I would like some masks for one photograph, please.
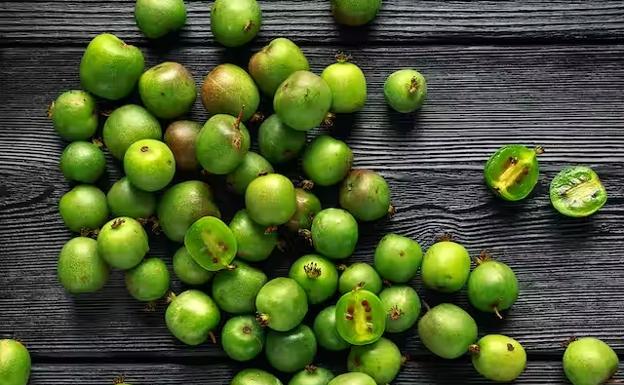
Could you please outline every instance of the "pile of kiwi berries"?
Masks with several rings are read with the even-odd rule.
[[[356,113],[368,100],[365,73],[343,53],[319,75],[311,73],[308,59],[294,41],[278,37],[252,56],[247,70],[226,62],[209,71],[199,90],[190,71],[178,62],[163,62],[146,70],[142,51],[107,33],[92,38],[79,64],[82,89],[63,92],[48,109],[55,131],[69,143],[60,157],[61,172],[74,185],[59,201],[59,212],[67,228],[78,235],[63,246],[58,259],[58,278],[68,294],[95,293],[107,283],[111,269],[123,270],[129,295],[148,304],[167,297],[164,320],[172,335],[187,346],[218,340],[228,357],[244,363],[263,354],[275,370],[292,375],[288,385],[380,385],[392,383],[405,359],[388,335],[416,328],[423,345],[439,358],[453,359],[470,354],[474,368],[487,379],[510,383],[523,373],[528,358],[521,344],[508,336],[493,334],[478,339],[478,325],[468,311],[448,302],[429,308],[409,284],[419,271],[425,288],[451,294],[467,286],[468,300],[475,309],[500,317],[518,300],[518,282],[511,267],[482,253],[471,272],[471,257],[464,246],[447,238],[434,243],[424,254],[419,242],[399,234],[385,234],[376,247],[373,265],[362,262],[343,264],[358,246],[358,222],[377,221],[393,213],[389,184],[380,173],[353,167],[354,153],[345,142],[323,133],[308,141],[306,132],[330,121],[333,114]],[[512,202],[527,197],[538,182],[538,156],[544,149],[511,144],[498,150],[485,164],[485,183],[501,198]],[[606,202],[606,192],[596,173],[584,165],[564,169],[552,181],[549,195],[556,210],[569,217],[583,217],[595,213]],[[617,371],[618,357],[610,347],[598,339],[584,338],[570,342],[563,359],[565,374],[574,385],[603,385]],[[251,42],[261,28],[262,12],[256,0],[215,0],[211,14],[211,30],[216,41],[229,48]],[[135,14],[137,25],[147,38],[160,38],[186,25],[186,9],[183,0],[137,0]],[[388,76],[383,91],[389,106],[402,114],[420,109],[427,96],[425,76],[412,69],[402,69]],[[0,382],[5,385],[26,385],[30,371],[30,356],[18,340],[0,340]],[[287,240],[299,237],[310,243],[307,250],[293,262],[287,276],[270,279],[259,265]],[[381,7],[381,0],[331,0],[335,21],[352,27],[370,22]],[[174,276],[190,288],[176,295],[170,292],[171,274],[164,260],[149,256],[150,244],[146,224],[180,246],[172,258]],[[207,174],[213,183],[224,185],[244,203],[226,224]],[[314,364],[319,349],[348,352],[346,374],[337,375]],[[249,368],[236,373],[230,385],[275,385],[283,383],[266,370]],[[105,194],[96,184],[105,172],[107,154],[124,170],[125,176],[113,183]],[[313,187],[337,186],[339,207],[323,207]],[[210,118],[204,124],[184,119],[199,93]],[[298,184],[275,170],[299,160],[304,181]],[[98,140],[101,100],[122,102],[105,120]],[[262,121],[257,110],[262,98],[272,99],[274,113]],[[136,88],[142,104],[122,104]],[[253,132],[259,152],[251,152]]]

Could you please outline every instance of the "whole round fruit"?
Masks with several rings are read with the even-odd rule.
[[[204,269],[198,264],[193,259],[184,246],[181,246],[173,256],[173,268],[174,272],[181,282],[190,285],[202,285],[208,282],[213,276],[215,272],[208,271]]]
[[[262,325],[277,331],[288,331],[299,325],[305,316],[308,310],[308,304],[305,291],[301,288],[297,282],[289,278],[280,277],[267,282],[259,291],[256,298],[256,307],[258,314],[258,318]]]
[[[231,268],[217,272],[212,283],[212,295],[219,308],[229,313],[235,314],[252,313],[255,309],[255,301],[259,291],[268,281],[266,274],[261,270],[246,264],[240,261],[235,260],[232,264]]]
[[[313,324],[313,329],[319,345],[324,348],[331,351],[340,351],[346,349],[351,345],[343,339],[338,333],[336,326],[336,306],[329,306],[318,313]]]
[[[406,331],[412,327],[416,323],[421,311],[421,304],[419,296],[414,289],[408,286],[401,285],[397,285],[386,288],[379,293],[379,297],[387,316],[386,321],[386,332],[393,333],[398,333]]]
[[[565,374],[569,381],[574,385],[599,385],[607,383],[618,370],[619,362],[618,356],[611,347],[604,342],[596,338],[587,337],[578,339],[570,343],[566,349],[563,358],[563,366]]]
[[[262,18],[261,10],[256,0],[216,0],[213,5],[211,12],[211,30],[214,36],[215,40],[227,47],[235,47],[243,45],[252,40],[260,30]]]
[[[283,163],[295,159],[306,144],[306,133],[304,132],[295,130],[285,125],[275,113],[262,122],[258,131],[258,143],[260,152],[266,159],[272,163]]]
[[[238,361],[248,361],[255,358],[263,350],[265,339],[265,332],[253,315],[244,315],[230,318],[223,327],[221,335],[221,341],[223,349],[229,358]]]
[[[291,217],[295,214],[297,207],[295,189],[291,181],[281,174],[270,174],[258,177],[249,184],[245,193],[245,202],[248,213],[252,220],[261,225],[266,226],[274,226],[283,224],[289,221]]]
[[[286,38],[277,38],[272,40],[258,52],[253,55],[250,60],[248,66],[249,72],[260,88],[267,96],[273,97],[279,85],[293,73],[300,70],[309,71],[309,64],[307,59],[299,47],[293,42]]]
[[[508,145],[500,148],[490,157],[485,166],[484,174],[486,183],[491,190],[498,196],[509,201],[517,201],[523,199],[529,195],[534,188],[538,181],[539,173],[539,167],[537,156],[543,152],[542,147],[533,148],[529,148],[522,145]]]
[[[206,341],[211,331],[219,324],[221,317],[219,309],[212,299],[203,292],[196,290],[187,290],[179,295],[175,296],[167,308],[165,318],[167,327],[172,334],[180,341],[188,345],[198,345]]]
[[[229,187],[235,192],[241,195],[245,193],[247,187],[251,181],[260,176],[266,175],[274,172],[273,166],[263,157],[255,152],[249,151],[244,157],[240,165],[229,174],[227,176],[226,180]]]
[[[353,346],[349,354],[347,362],[347,367],[350,372],[362,372],[367,374],[373,378],[377,384],[390,384],[399,373],[402,363],[402,356],[397,346],[391,341],[385,338],[381,338],[372,344],[361,346]]]
[[[191,172],[196,171],[199,167],[199,163],[196,156],[196,144],[197,138],[202,127],[199,123],[187,120],[182,120],[173,122],[166,128],[164,136],[164,141],[171,150],[174,155],[175,160],[178,170],[185,172]]]
[[[317,344],[315,336],[313,332],[308,326],[302,324],[291,330],[284,332],[279,332],[271,330],[267,333],[265,352],[268,361],[270,365],[281,372],[292,373],[302,369],[311,364],[315,357],[317,350]]]
[[[74,294],[95,292],[99,290],[105,285],[108,280],[110,268],[97,252],[97,243],[94,239],[83,237],[77,237],[68,241],[63,247],[59,255],[57,271],[58,277],[60,282],[67,292]]]
[[[230,385],[283,385],[279,379],[273,375],[263,370],[258,369],[248,368],[241,371],[234,377]]]
[[[340,276],[339,283],[339,291],[342,295],[357,288],[365,289],[376,294],[378,294],[382,289],[383,282],[373,267],[367,263],[361,262],[356,262],[346,268]]]
[[[328,260],[318,255],[313,254],[309,254],[301,257],[294,262],[289,271],[289,277],[295,280],[305,291],[310,304],[318,304],[325,301],[334,295],[338,286],[338,273],[335,265]]]
[[[407,237],[391,233],[383,237],[377,246],[374,255],[374,265],[375,269],[384,279],[398,283],[405,283],[412,279],[416,274],[422,262],[423,253],[419,243]]]
[[[385,328],[386,315],[380,300],[375,294],[369,291],[361,289],[356,289],[341,296],[336,305],[336,329],[338,333],[344,340],[353,345],[366,345],[374,342],[380,339],[384,332]]]
[[[357,372],[353,372],[342,374],[336,377],[326,385],[377,385],[374,379],[368,375],[363,373]]]
[[[237,252],[237,245],[236,240],[229,227],[218,218],[211,216],[204,216],[193,223],[188,229],[184,238],[184,243],[187,250],[198,264],[205,269],[211,271],[216,271],[231,267],[231,263]]]
[[[342,183],[339,193],[339,200],[341,207],[347,210],[357,219],[363,221],[372,221],[377,220],[387,215],[392,212],[392,208],[390,200],[390,189],[385,179],[380,175],[373,171],[361,169],[353,169],[346,177]]]
[[[82,57],[80,65],[80,78],[82,87],[93,94],[106,99],[119,100],[129,95],[134,88],[144,68],[144,57],[139,48],[127,44],[113,34],[105,33],[95,36],[88,45]]]
[[[150,192],[161,190],[169,184],[174,177],[176,168],[173,154],[166,144],[157,140],[151,139],[143,139],[132,144],[127,150],[124,156],[124,170],[129,181],[135,186],[142,190]]]
[[[357,1],[349,0],[331,0],[332,12],[335,19],[338,23],[350,26],[358,26],[366,24],[373,20],[376,16],[382,4],[382,0],[361,0]]]
[[[107,202],[113,216],[117,217],[122,216],[128,216],[136,219],[141,218],[147,218],[154,214],[156,210],[156,198],[154,193],[144,191],[139,189],[131,184],[127,177],[123,177],[112,185],[107,194]]]
[[[332,94],[332,104],[331,111],[335,113],[353,113],[359,111],[364,107],[367,97],[367,90],[366,79],[361,69],[355,64],[348,62],[348,56],[343,54],[339,54],[337,63],[332,64],[324,69],[321,76],[330,87]]]
[[[469,277],[471,261],[468,251],[461,245],[457,243],[449,241],[442,241],[434,244],[428,249],[423,258],[421,275],[424,285],[429,288],[435,290],[445,293],[451,293],[460,290],[465,284]]]
[[[171,240],[177,242],[183,242],[186,232],[193,223],[204,216],[213,216],[218,218],[222,215],[213,200],[212,190],[209,185],[201,181],[193,180],[179,183],[172,186],[163,194],[158,204],[157,214],[160,226],[165,235]]]
[[[329,208],[321,211],[314,217],[311,228],[311,236],[314,247],[316,251],[325,256],[332,259],[341,259],[346,258],[352,255],[358,240],[358,225],[354,217],[346,211],[341,209]]]
[[[278,243],[278,233],[273,231],[267,232],[265,227],[254,222],[249,215],[246,209],[237,212],[230,223],[229,226],[236,239],[238,247],[237,252],[238,257],[247,261],[254,262],[263,261],[269,257]]]
[[[499,318],[502,318],[499,312],[510,308],[518,298],[518,282],[513,270],[503,263],[485,258],[481,258],[477,261],[478,265],[471,273],[468,280],[468,297],[471,304],[476,308],[481,311],[492,313],[496,313]]]
[[[321,135],[312,141],[308,146],[302,157],[302,167],[307,176],[316,184],[323,186],[328,186],[336,184],[345,178],[351,168],[353,161],[353,153],[346,143],[327,135]]]
[[[183,0],[136,0],[134,13],[136,22],[138,27],[145,36],[151,39],[156,39],[183,28],[186,23],[187,11]]]
[[[250,137],[247,128],[243,125],[239,119],[229,115],[219,114],[210,118],[204,125],[197,138],[196,145],[196,157],[203,168],[210,173],[220,175],[225,175],[235,170],[242,162],[250,147]]]
[[[160,124],[157,119],[144,108],[140,106],[132,104],[128,104],[114,110],[106,120],[103,129],[103,140],[105,145],[111,154],[116,158],[122,160],[128,147],[135,142],[142,139],[151,139],[160,140],[162,136],[162,130]]]
[[[169,289],[170,283],[170,276],[166,265],[160,258],[147,258],[134,268],[126,271],[125,276],[125,281],[126,287],[131,296],[140,301],[154,301],[164,297]]]
[[[386,80],[384,84],[384,94],[386,102],[396,111],[402,113],[410,113],[421,108],[427,97],[427,83],[425,77],[418,71],[410,69],[402,69],[391,74]]]
[[[221,114],[226,114],[234,116],[241,114],[241,120],[246,121],[250,119],[257,110],[260,100],[259,92],[253,80],[245,70],[233,64],[221,64],[208,73],[205,78],[201,90],[201,96],[203,104],[208,113],[212,115]],[[233,2],[242,1],[240,0],[234,0]]]
[[[324,121],[331,106],[332,100],[331,90],[325,81],[320,77],[308,71],[296,71],[289,76],[278,88],[274,96],[273,106],[276,113],[284,124],[296,130],[307,131],[318,126]]]
[[[106,162],[104,154],[97,146],[89,142],[76,141],[69,144],[62,153],[60,160],[60,168],[66,179],[84,183],[93,183],[99,179],[105,170]]]
[[[2,380],[3,385],[27,385],[30,376],[31,366],[31,359],[28,350],[18,341],[10,339],[2,339],[0,342],[0,380]]]
[[[469,350],[472,356],[472,363],[475,369],[483,376],[487,379],[498,382],[512,382],[521,375],[526,366],[527,357],[524,349],[520,343],[514,339],[503,335],[491,334],[483,337],[477,343],[470,346]]]
[[[190,72],[182,65],[176,62],[163,62],[149,69],[142,74],[139,80],[138,87],[140,96],[143,103],[150,112],[156,116],[163,119],[172,119],[185,114],[190,110],[197,97],[197,92],[195,82]]]
[[[118,217],[106,223],[102,228],[98,234],[97,241],[97,249],[100,256],[111,266],[115,268],[125,270],[133,268],[139,264],[149,250],[148,237],[145,231],[139,222],[132,218],[128,217]]]
[[[468,350],[469,346],[476,341],[478,332],[476,322],[469,314],[459,307],[453,304],[444,303],[430,309],[418,322],[418,331],[420,338],[423,343],[431,352],[440,357],[447,359],[455,359],[465,354]]]
[[[59,135],[64,139],[68,141],[73,141],[86,140],[90,138],[95,134],[98,124],[98,118],[95,99],[87,92],[80,90],[71,90],[62,93],[49,107],[48,114],[52,120],[54,128]]]
[[[335,377],[333,373],[329,370],[321,367],[317,367],[313,365],[309,365],[299,372],[294,375],[288,383],[288,385],[326,385]]]
[[[301,188],[295,188],[296,200],[296,209],[295,213],[286,224],[286,226],[290,231],[297,232],[300,230],[310,230],[314,218],[322,209],[320,201],[314,194]]]
[[[586,217],[598,211],[607,202],[607,193],[598,176],[591,168],[584,166],[574,166],[565,168],[554,177],[550,186],[550,199],[553,206],[558,212],[566,216],[575,218]]]
[[[74,232],[80,232],[83,230],[92,230],[100,228],[106,221],[109,215],[109,211],[106,200],[106,196],[99,188],[89,185],[78,185],[62,196],[59,202],[59,211],[63,221],[68,228]]]

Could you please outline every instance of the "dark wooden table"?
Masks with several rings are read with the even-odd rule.
[[[317,72],[329,64],[338,48],[349,51],[367,75],[370,95],[365,109],[351,120],[341,120],[334,132],[345,138],[356,154],[356,166],[379,170],[389,181],[398,213],[393,219],[362,227],[362,241],[353,260],[371,260],[371,252],[382,234],[391,231],[414,237],[427,247],[441,233],[450,232],[475,255],[485,248],[514,268],[521,283],[521,298],[503,321],[477,314],[481,335],[497,331],[517,338],[526,347],[531,362],[518,384],[564,384],[560,361],[565,340],[572,336],[592,335],[604,339],[622,355],[624,351],[624,1],[446,1],[386,0],[377,20],[368,28],[344,29],[337,27],[330,15],[328,1],[296,0],[262,1],[264,19],[261,33],[250,47],[229,51],[214,43],[209,28],[209,1],[188,1],[188,25],[176,40],[154,43],[143,38],[133,22],[133,1],[1,1],[0,5],[0,337],[18,337],[29,347],[34,361],[31,384],[106,384],[121,373],[133,384],[226,384],[240,366],[230,363],[219,348],[209,344],[191,350],[172,339],[163,323],[163,305],[151,313],[127,295],[119,272],[101,293],[76,298],[66,295],[56,279],[56,254],[70,237],[57,212],[58,198],[70,187],[57,168],[63,145],[46,117],[46,107],[61,91],[79,87],[78,64],[85,45],[96,33],[111,32],[144,49],[148,66],[167,59],[178,61],[189,67],[198,82],[214,66],[226,60],[245,65],[251,53],[275,37],[286,36],[300,44]],[[506,203],[493,198],[482,182],[483,163],[497,147],[507,143],[543,144],[540,183],[531,197],[520,203]],[[607,205],[594,217],[578,220],[562,218],[551,208],[547,194],[550,179],[566,164],[590,164],[600,175],[610,195]],[[404,352],[413,357],[395,384],[482,384],[467,359],[443,362],[426,353],[414,332],[396,338]],[[429,100],[419,114],[400,116],[389,111],[383,101],[382,86],[386,75],[401,67],[416,67],[429,78]],[[151,254],[169,259],[175,246],[154,237]],[[270,275],[284,274],[289,260],[297,256],[274,255]],[[419,289],[422,297],[432,303],[449,299],[466,306],[465,292],[445,299]],[[320,363],[342,371],[344,355],[320,355]],[[107,185],[120,175],[118,165],[109,161]],[[207,116],[198,101],[190,117],[203,122]]]

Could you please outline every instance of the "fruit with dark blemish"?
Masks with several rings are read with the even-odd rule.
[[[425,77],[418,71],[411,69],[402,69],[391,74],[386,80],[384,84],[384,93],[385,99],[389,106],[399,113],[410,113],[421,108],[427,97],[427,83]]]
[[[165,319],[167,327],[172,334],[179,340],[185,344],[195,346],[204,343],[219,323],[221,319],[220,311],[216,304],[209,296],[202,292],[197,290],[188,290],[176,296],[172,295],[171,301],[165,313]]]
[[[369,375],[380,385],[390,384],[399,373],[402,363],[403,358],[397,346],[391,340],[381,337],[378,341],[364,346],[353,346],[349,354],[347,362],[347,367],[350,372],[361,372]]]
[[[90,138],[95,134],[98,124],[98,117],[96,109],[96,100],[88,93],[81,90],[72,90],[61,93],[48,109],[48,115],[52,120],[54,128],[59,135],[65,140],[70,141],[86,140]]]
[[[376,16],[382,4],[382,0],[361,0],[357,1],[349,0],[332,0],[331,3],[332,11],[334,18],[338,23],[350,26],[358,26],[366,24],[372,21]]]
[[[97,250],[97,243],[94,239],[83,237],[77,237],[68,241],[61,250],[58,261],[57,272],[59,281],[67,292],[74,294],[85,293],[91,293],[99,290],[108,282],[110,268],[103,258],[100,257]]]
[[[554,177],[550,186],[550,199],[553,206],[558,212],[566,216],[578,218],[590,216],[599,210],[607,202],[607,193],[598,176],[592,169],[586,166],[572,166],[565,168]]]
[[[382,290],[383,282],[379,275],[372,266],[367,263],[361,262],[356,262],[347,267],[341,274],[339,280],[339,292],[342,294],[346,293],[357,288],[364,289],[377,294]]]
[[[330,306],[318,312],[313,324],[313,329],[317,339],[318,344],[325,349],[332,351],[340,351],[346,349],[351,345],[343,339],[338,333],[336,326],[336,306]]]
[[[257,110],[260,100],[259,92],[256,85],[250,75],[243,69],[233,64],[226,63],[219,65],[209,72],[204,79],[201,90],[201,96],[203,104],[210,115],[225,114],[236,116],[241,113],[241,120],[246,121],[250,119]]]
[[[268,96],[273,97],[279,85],[293,73],[300,70],[309,71],[309,63],[302,51],[294,42],[286,38],[275,38],[250,58],[248,68],[250,73],[262,91]]]
[[[254,222],[264,226],[275,226],[283,224],[289,221],[295,213],[297,208],[295,189],[291,181],[281,174],[269,174],[255,178],[249,185],[245,193],[245,202],[248,214]]]
[[[418,242],[407,237],[391,233],[384,236],[377,245],[374,255],[374,267],[384,279],[398,283],[405,283],[412,279],[416,274],[422,262],[423,254],[422,250]]]
[[[260,30],[262,18],[262,13],[259,5],[256,0],[216,0],[212,7],[210,24],[212,33],[216,41],[228,47],[235,47],[243,45],[252,40]]]
[[[142,139],[151,139],[160,140],[162,136],[162,130],[159,121],[143,107],[132,104],[128,104],[115,109],[108,117],[105,122],[103,129],[103,140],[106,147],[111,154],[116,158],[122,160],[128,147],[135,142]]]
[[[141,218],[148,218],[156,212],[156,197],[154,193],[143,191],[131,184],[127,177],[123,177],[112,185],[107,194],[107,202],[112,215],[116,217],[125,216],[131,217],[136,219]]]
[[[143,260],[140,264],[125,272],[125,281],[126,287],[131,296],[140,301],[155,301],[165,296],[169,290],[170,282],[170,276],[166,265],[160,258],[148,258]]]
[[[428,288],[445,293],[450,293],[458,291],[464,286],[468,279],[470,272],[471,261],[468,251],[460,244],[450,241],[442,241],[434,244],[428,249],[423,258],[421,275],[424,285]]]
[[[227,175],[226,181],[229,187],[235,192],[241,195],[245,193],[247,187],[251,181],[260,176],[266,175],[274,172],[272,165],[263,157],[255,152],[249,151],[243,158],[242,162],[238,166],[237,168]]]
[[[278,242],[278,234],[274,231],[267,231],[267,228],[254,222],[248,214],[247,210],[243,209],[236,213],[230,223],[229,226],[236,239],[238,247],[237,250],[237,257],[252,262],[257,262],[265,260],[271,255]]]
[[[177,170],[185,172],[191,172],[196,171],[199,167],[199,163],[196,156],[196,144],[197,138],[202,127],[199,123],[187,120],[182,120],[173,122],[166,128],[164,136],[164,141],[174,154]]]
[[[316,338],[311,328],[302,324],[293,329],[285,332],[280,332],[272,330],[268,331],[266,340],[265,349],[266,357],[270,365],[281,372],[292,373],[300,370],[311,364],[315,357],[317,350],[317,345]]]
[[[323,186],[328,186],[336,184],[345,178],[351,168],[353,161],[353,155],[352,151],[345,142],[334,138],[328,135],[321,135],[314,139],[307,147],[302,158],[302,167],[308,178],[318,185]]]
[[[131,269],[139,264],[149,250],[148,237],[146,232],[138,221],[129,217],[117,217],[104,225],[98,233],[97,242],[98,253],[111,267],[124,270]]]
[[[294,375],[288,383],[288,385],[327,385],[335,376],[330,370],[312,365],[308,365],[302,370]]]
[[[476,344],[470,345],[469,350],[474,368],[483,376],[487,379],[498,382],[511,382],[520,376],[526,367],[527,357],[525,350],[519,342],[512,338],[503,335],[495,334],[483,336]]]
[[[157,39],[182,28],[186,23],[187,13],[185,4],[183,0],[137,0],[135,6],[134,15],[138,27],[145,36],[151,39]]]
[[[306,293],[296,281],[292,279],[283,277],[279,277],[267,282],[260,290],[256,298],[256,308],[258,315],[258,319],[261,324],[277,331],[287,331],[292,329],[299,325],[305,316],[308,310],[308,303]]]
[[[349,373],[341,374],[330,381],[327,385],[377,385],[374,379],[368,375],[364,373],[358,372],[351,372]]]
[[[258,143],[260,152],[266,159],[272,163],[282,163],[290,161],[296,158],[306,144],[306,133],[301,131],[294,130],[283,123],[277,115],[274,114],[270,116],[260,125],[258,133]]]
[[[447,359],[455,359],[467,353],[470,346],[476,341],[478,332],[475,320],[465,311],[456,305],[447,303],[443,303],[428,310],[418,323],[418,331],[420,338],[423,343],[431,352],[440,357]]]
[[[124,170],[128,179],[133,185],[142,190],[150,192],[161,190],[167,186],[174,177],[176,168],[173,154],[167,145],[160,141],[152,139],[143,139],[132,144],[127,150],[124,156]]]
[[[305,291],[310,304],[318,304],[325,301],[334,295],[338,286],[338,273],[334,264],[328,260],[318,255],[312,254],[307,254],[294,261],[289,271],[289,277],[295,280]]]
[[[162,119],[172,119],[188,113],[196,99],[197,95],[196,85],[192,75],[184,66],[176,62],[163,62],[149,69],[142,74],[139,80],[138,88],[141,99],[146,108],[153,114]]]
[[[230,385],[283,385],[281,381],[276,377],[270,373],[260,369],[248,368],[249,369],[244,369],[235,375]]]
[[[71,231],[79,233],[84,230],[94,230],[98,229],[105,223],[108,218],[109,212],[105,194],[95,186],[89,185],[77,185],[61,197],[59,203],[59,213],[64,223]]]
[[[188,251],[196,262],[205,269],[211,271],[218,271],[229,267],[237,252],[237,245],[236,240],[229,227],[218,218],[211,216],[204,216],[193,223],[186,232],[184,239],[184,243]]]
[[[30,376],[31,368],[31,358],[29,353],[25,346],[19,341],[11,339],[2,339],[0,342],[0,379],[3,385],[27,385]]]
[[[221,334],[221,342],[223,349],[229,358],[242,362],[251,360],[258,356],[264,347],[265,339],[265,331],[256,320],[253,315],[234,316],[228,320],[223,327]]]
[[[342,209],[331,208],[320,211],[314,218],[311,227],[310,234],[313,245],[317,252],[326,257],[333,259],[343,259],[348,257],[353,254],[359,237],[358,224],[354,217],[348,212]]]
[[[350,61],[350,56],[340,52],[336,57],[337,63],[332,64],[324,69],[321,76],[326,82],[330,88],[332,93],[332,102],[331,111],[335,113],[353,113],[359,111],[364,107],[367,97],[367,88],[366,79],[361,69]]]
[[[213,277],[214,273],[203,268],[195,262],[184,246],[181,246],[173,256],[173,269],[175,274],[181,282],[190,285],[202,285],[207,283]]]
[[[587,337],[573,340],[567,347],[563,356],[563,366],[565,374],[569,381],[574,385],[600,385],[609,383],[617,371],[619,364],[618,356],[612,348],[604,342],[596,338]]]
[[[344,340],[353,345],[364,345],[372,343],[378,340],[383,335],[385,328],[386,317],[381,300],[373,293],[367,290],[361,289],[355,289],[341,296],[336,305],[336,328],[339,334]]]
[[[524,199],[531,193],[538,181],[539,173],[539,164],[537,158],[543,151],[542,147],[531,148],[521,145],[507,145],[500,148],[490,157],[485,166],[484,172],[486,184],[495,194],[503,199],[510,201],[516,201]]]
[[[421,304],[419,296],[414,289],[409,286],[403,285],[396,285],[384,289],[378,294],[386,314],[386,332],[393,333],[398,333],[403,332],[409,329],[416,323],[421,311]]]
[[[342,183],[339,192],[339,201],[341,206],[352,214],[357,219],[363,221],[372,221],[380,219],[394,211],[390,201],[390,190],[387,182],[381,175],[373,171],[361,169],[353,169],[346,177]]]
[[[295,232],[302,230],[310,230],[314,218],[322,209],[320,200],[312,193],[301,188],[295,188],[296,200],[296,209],[295,213],[286,224],[286,226],[290,231]]]
[[[468,297],[471,304],[480,311],[494,313],[500,318],[502,318],[500,312],[509,308],[514,304],[518,297],[519,291],[517,279],[512,269],[504,263],[490,259],[487,255],[484,254],[477,259],[477,266],[470,275],[468,281]]]
[[[291,74],[278,88],[274,96],[273,105],[275,112],[286,125],[296,130],[303,131],[307,131],[320,125],[326,118],[331,106],[332,100],[331,90],[325,81],[320,77],[308,71],[298,71]]]
[[[234,260],[229,268],[218,272],[215,276],[212,283],[212,294],[215,301],[221,309],[229,313],[236,314],[253,313],[255,309],[255,303],[256,297],[260,289],[267,283],[268,279],[264,272],[239,260]]]
[[[199,162],[204,169],[211,174],[224,175],[234,171],[242,162],[250,147],[250,138],[248,130],[241,121],[240,116],[236,117],[229,115],[219,114],[211,117],[204,125],[197,138],[196,145],[196,156]]]
[[[82,57],[80,65],[80,78],[82,87],[94,95],[111,100],[119,100],[129,95],[134,88],[144,68],[144,57],[139,48],[127,44],[114,35],[107,33],[103,33],[93,38],[87,47]]]

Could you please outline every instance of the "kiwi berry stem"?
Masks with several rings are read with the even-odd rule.
[[[339,63],[344,63],[348,62],[352,60],[352,56],[348,54],[343,51],[338,51],[335,56],[336,61]]]
[[[268,326],[269,320],[269,316],[265,314],[261,313],[257,313],[256,315],[256,319],[260,325],[263,328]]]
[[[540,155],[544,153],[545,151],[544,147],[540,145],[538,145],[536,146],[534,152],[535,150],[536,155]]]
[[[318,367],[312,364],[308,364],[310,365],[306,365],[304,369],[307,371],[305,372],[311,373],[311,374],[316,372],[317,368]]]
[[[476,344],[471,344],[468,349],[471,354],[475,355],[480,353],[480,347]]]
[[[503,318],[503,317],[500,313],[497,307],[496,306],[493,308],[494,312],[498,318],[502,320]]]
[[[170,291],[166,296],[166,303],[170,304],[170,303],[174,301],[176,297],[176,294],[172,291]]]

